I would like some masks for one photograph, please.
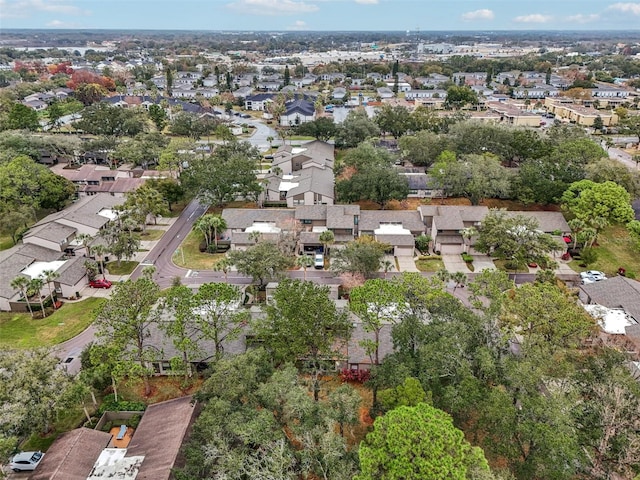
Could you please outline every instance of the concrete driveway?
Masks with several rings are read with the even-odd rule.
[[[409,256],[399,256],[394,258],[398,259],[397,260],[397,264],[400,272],[419,272],[415,264],[414,258]]]
[[[460,255],[458,254],[443,254],[442,259],[445,268],[448,272],[453,273],[457,272],[470,273],[470,271]]]
[[[473,264],[475,272],[479,272],[483,270],[496,270],[496,268],[491,257],[484,255],[473,255]]]

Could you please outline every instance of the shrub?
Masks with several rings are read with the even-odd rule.
[[[352,382],[363,383],[370,379],[370,370],[362,370],[350,369],[346,368],[341,370],[340,375],[342,382]]]
[[[472,263],[473,261],[473,256],[466,253],[462,253],[461,255],[464,262],[467,263]]]
[[[143,411],[146,409],[146,405],[142,402],[129,401],[123,400],[116,402],[114,394],[108,394],[104,399],[98,410],[98,415],[102,415],[106,411]]]

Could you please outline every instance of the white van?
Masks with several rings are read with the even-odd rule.
[[[316,253],[314,259],[314,268],[317,269],[323,269],[324,267],[324,255],[321,253]]]

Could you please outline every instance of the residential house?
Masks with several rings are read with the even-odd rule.
[[[612,126],[618,123],[618,117],[614,112],[600,111],[593,108],[575,104],[572,99],[564,98],[545,98],[545,106],[548,111],[556,116],[556,118],[582,126],[587,127],[592,127],[596,118],[600,117],[604,126]]]
[[[465,239],[462,234],[463,229],[471,227],[478,227],[483,219],[489,212],[488,207],[476,206],[455,206],[433,205],[419,206],[418,210],[421,220],[426,227],[426,234],[432,237],[433,250],[442,254],[459,254],[467,251],[473,253],[469,250],[470,244],[470,239]]]
[[[97,480],[105,478],[115,478],[133,480],[168,480],[173,478],[173,470],[178,462],[180,450],[187,437],[196,412],[195,403],[191,396],[186,396],[150,405],[146,410],[126,447],[118,448],[115,443],[111,434],[82,428],[65,433],[56,440],[30,478],[34,480]]]
[[[293,230],[296,224],[293,210],[281,209],[236,209],[232,208],[223,210],[222,215],[227,224],[227,230],[223,238],[230,241],[232,250],[243,250],[255,244],[255,239],[256,233],[263,240],[277,241],[283,231],[286,232]]]
[[[377,93],[378,96],[382,99],[386,99],[393,98],[395,95],[392,89],[388,87],[380,87],[376,89]]]
[[[408,168],[404,169],[400,169],[399,173],[407,179],[409,190],[408,198],[428,198],[443,197],[444,193],[437,183],[435,179],[424,171],[424,169],[414,168]]]
[[[334,202],[334,175],[332,169],[325,167],[310,166],[296,171],[291,174],[279,175],[272,174],[266,177],[265,202],[286,202],[288,208],[292,208],[299,205],[308,205],[323,204],[332,205]]]
[[[420,217],[419,211],[394,211],[364,210],[360,212],[359,231],[359,236],[368,235],[373,236],[377,241],[388,244],[392,247],[394,256],[414,256],[415,237],[425,232],[425,226]]]
[[[499,121],[510,125],[532,127],[539,127],[542,120],[542,116],[525,110],[523,110],[512,104],[505,102],[492,102],[490,101],[485,103],[486,108],[500,115]]]
[[[257,111],[265,111],[268,109],[268,105],[273,102],[274,94],[266,93],[261,93],[253,95],[247,96],[244,101],[244,107],[246,110]]]
[[[335,100],[344,101],[347,95],[347,90],[343,87],[335,87],[331,95],[332,100]]]
[[[334,162],[334,146],[326,142],[317,140],[309,142],[300,147],[294,147],[290,145],[284,145],[280,146],[273,156],[272,165],[272,170],[277,168],[284,174],[291,174],[301,169],[313,166],[321,168],[327,167],[333,170]]]
[[[280,118],[280,126],[292,126],[314,121],[316,117],[315,106],[312,102],[302,99],[290,100],[285,105],[285,113]]]
[[[300,223],[302,230],[299,237],[300,249],[301,252],[315,251],[323,247],[322,243],[319,238],[321,233],[326,230],[332,231],[334,235],[334,243],[339,244],[343,244],[353,240],[359,234],[358,225],[359,227],[360,207],[357,205],[306,205],[295,208],[295,219]]]
[[[236,98],[245,98],[253,94],[254,89],[252,87],[248,86],[244,86],[239,88],[233,92],[233,96]]]

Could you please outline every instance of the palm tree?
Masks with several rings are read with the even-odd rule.
[[[435,272],[435,277],[441,281],[446,285],[446,283],[450,280],[452,275],[451,274],[448,270],[444,269],[439,269],[439,270]]]
[[[314,260],[308,255],[300,255],[296,260],[296,264],[304,270],[304,279],[306,282],[306,278],[307,268],[313,266],[314,262]]]
[[[392,262],[388,260],[384,260],[381,264],[381,266],[384,272],[384,277],[386,280],[387,276],[387,273],[391,270],[393,269],[393,264]]]
[[[568,225],[571,229],[571,232],[573,236],[573,249],[576,249],[577,245],[578,238],[579,232],[587,226],[584,221],[578,218],[575,218],[568,221]]]
[[[324,252],[327,257],[329,257],[329,245],[333,244],[335,240],[335,236],[332,230],[326,230],[320,233],[319,240],[323,244]]]
[[[269,142],[270,150],[273,149],[273,145],[272,144],[274,140],[274,137],[270,135],[268,136],[267,136],[266,140]]]
[[[80,233],[82,234],[77,235],[75,239],[82,244],[82,246],[86,249],[87,257],[91,257],[91,248],[90,244],[94,239],[94,237],[90,235],[85,233]]]
[[[472,226],[473,227],[467,227],[460,230],[459,232],[466,241],[464,246],[465,250],[465,253],[468,253],[469,244],[468,243],[472,237],[478,233],[476,228]]]
[[[467,275],[462,272],[454,272],[450,277],[455,283],[453,290],[453,293],[459,287],[463,287],[465,283],[467,283],[468,277],[467,279]]]
[[[42,278],[37,277],[32,279],[29,283],[28,288],[33,291],[37,292],[38,297],[40,304],[43,319],[46,315],[46,312],[44,306],[42,298],[41,291],[44,286],[44,282]]]
[[[228,258],[225,257],[220,260],[213,266],[213,270],[216,271],[222,271],[224,274],[225,282],[227,282],[227,275],[230,270],[232,265]]]
[[[27,306],[32,318],[34,316],[27,293],[29,285],[29,281],[26,276],[19,275],[11,281],[10,286],[15,289],[20,291],[21,294],[25,300],[27,304]]]
[[[198,219],[194,224],[194,228],[195,228],[201,231],[205,238],[205,242],[207,247],[211,244],[211,231],[210,218],[213,216],[210,214],[206,214]]]
[[[41,277],[48,287],[51,301],[55,311],[56,306],[51,285],[55,279],[57,279],[60,275],[56,271],[48,269],[42,272]]]
[[[218,243],[217,245],[218,236],[218,232],[223,233],[227,228],[227,222],[222,216],[218,215],[213,215],[209,222],[210,226],[213,230],[214,234],[213,237],[215,245],[217,252]]]
[[[96,256],[99,260],[100,270],[104,280],[106,277],[105,278],[104,268],[104,257],[107,252],[108,254],[108,249],[105,245],[101,244],[100,244],[93,246],[93,251]]]

